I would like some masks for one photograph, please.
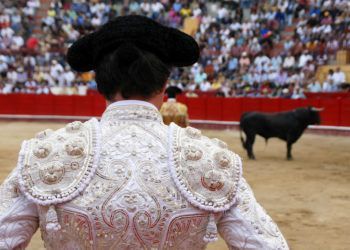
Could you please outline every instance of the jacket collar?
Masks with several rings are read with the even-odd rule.
[[[136,100],[127,100],[115,102],[109,105],[108,106],[102,116],[101,121],[129,120],[134,121],[154,121],[162,123],[162,118],[157,108],[152,104],[148,102]]]

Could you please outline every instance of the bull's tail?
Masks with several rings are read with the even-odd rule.
[[[246,143],[243,137],[242,130],[241,126],[239,131],[240,133],[240,137],[243,148],[246,149]]]

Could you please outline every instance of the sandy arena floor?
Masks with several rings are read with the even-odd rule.
[[[246,160],[246,155],[241,146],[238,132],[226,130],[221,131],[213,130],[207,130],[203,132],[208,136],[226,140],[232,150],[244,157],[244,175],[251,185],[258,200],[278,224],[292,249],[318,250],[322,249],[333,250],[349,249],[350,243],[349,231],[350,227],[350,137],[328,136],[305,134],[299,142],[294,146],[294,161],[285,161],[285,144],[277,140],[269,140],[267,147],[261,137],[256,140],[255,150],[257,161]],[[22,140],[32,137],[39,131],[48,128],[56,129],[63,126],[62,123],[14,122],[0,122],[0,181],[1,183],[16,163],[17,155]],[[28,249],[35,250],[43,249],[39,234],[37,232]],[[221,239],[218,243],[209,245],[208,249],[228,249]]]

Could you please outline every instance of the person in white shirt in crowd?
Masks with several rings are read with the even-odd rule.
[[[303,92],[303,89],[301,87],[297,86],[296,86],[293,91],[293,93],[291,97],[291,99],[304,99],[306,98]]]
[[[253,74],[252,83],[257,82],[257,83],[261,83],[262,81],[262,77],[261,73],[257,70],[255,70]]]
[[[333,54],[334,57],[335,55],[334,56],[335,52],[339,49],[339,43],[337,39],[331,39],[333,40],[329,40],[327,43],[326,47],[327,51],[329,54]]]
[[[194,82],[197,84],[201,84],[205,81],[207,80],[207,75],[200,67],[200,69],[194,77]]]
[[[284,60],[283,64],[283,68],[286,69],[291,69],[295,67],[295,58],[289,51],[288,53]]]
[[[251,85],[253,84],[253,71],[254,71],[252,67],[247,73],[242,76],[243,79]]]
[[[202,11],[199,6],[198,6],[194,8],[192,12],[194,17],[200,17],[202,15]]]
[[[10,56],[6,55],[0,54],[0,63],[1,61],[7,63],[5,64],[9,64],[11,60],[10,58],[12,58]]]
[[[12,43],[10,48],[13,50],[18,50],[23,47],[24,43],[24,40],[22,36],[20,35],[14,35],[12,38]]]
[[[63,72],[65,86],[70,87],[72,86],[72,84],[76,77],[75,76],[75,75],[69,66],[68,65],[65,67],[64,74]]]
[[[64,72],[63,72],[57,76],[55,80],[55,84],[60,87],[62,88],[67,87],[66,84]]]
[[[27,4],[27,6],[23,8],[23,13],[27,16],[33,18],[35,14],[35,8],[29,7]]]
[[[278,70],[280,69],[283,62],[282,57],[279,55],[275,55],[275,56],[271,58],[271,65],[274,70]]]
[[[62,28],[66,35],[67,35],[68,39],[68,41],[73,41],[77,39],[80,35],[80,33],[75,29],[74,28],[72,25],[73,24],[65,24],[61,26],[63,27]],[[92,20],[92,25],[94,26],[93,22]]]
[[[36,93],[37,86],[37,82],[33,79],[32,78],[28,78],[28,79],[24,84],[24,85],[26,89],[26,93]]]
[[[269,73],[268,74],[268,81],[271,82],[275,83],[277,79],[278,75],[278,72],[274,69],[270,69]]]
[[[285,71],[281,68],[278,73],[276,78],[275,83],[278,86],[284,86],[287,80],[288,76],[287,72]]]
[[[327,79],[324,83],[323,81],[322,90],[324,92],[337,92],[338,90],[338,88],[334,83],[332,79]]]
[[[152,4],[151,5],[151,10],[154,18],[157,18],[161,12],[162,11],[164,10],[164,6],[158,1],[157,0],[153,0]]]
[[[322,54],[318,54],[316,57],[316,59],[315,59],[318,66],[321,66],[326,64],[328,60],[328,57],[326,53]]]
[[[85,96],[87,93],[88,87],[86,83],[80,82],[82,83],[78,83],[76,87],[77,87],[77,94],[83,96]]]
[[[140,4],[142,5],[140,5],[142,13],[148,15],[150,13],[151,9],[151,3],[150,5],[149,1],[145,0]]]
[[[332,78],[334,82],[334,84],[338,86],[346,82],[346,78],[345,73],[341,71],[340,67],[337,67],[336,70],[333,75]]]
[[[50,94],[50,90],[48,86],[47,85],[47,81],[46,83],[38,85],[37,89],[36,90],[36,94]]]
[[[91,19],[91,23],[93,27],[97,28],[97,27],[101,26],[102,22],[101,18],[96,14],[94,14]]]
[[[251,33],[253,26],[253,24],[252,23],[247,21],[248,22],[243,22],[241,27],[242,29],[242,35],[245,37],[247,37],[253,33]]]
[[[302,54],[299,58],[298,68],[303,68],[306,64],[308,62],[312,60],[313,60],[313,59],[312,55],[309,54],[307,50],[304,50]]]
[[[211,83],[209,81],[205,80],[201,83],[200,84],[200,90],[204,92],[211,90]]]
[[[38,9],[40,6],[40,0],[28,0],[27,3],[26,3],[29,8]]]
[[[274,20],[275,16],[275,12],[271,9],[266,13],[266,19],[270,21],[273,20]]]
[[[262,48],[260,44],[259,43],[258,39],[256,37],[251,40],[250,39],[249,48],[250,54],[252,54],[254,56],[258,54],[260,51],[261,53]]]
[[[302,41],[303,40],[305,39],[306,31],[305,22],[306,21],[302,20],[298,23],[297,27],[296,32]]]
[[[8,38],[12,39],[12,38],[15,33],[11,27],[4,27],[6,28],[2,28],[0,31],[0,35],[4,38]]]
[[[218,11],[217,14],[217,16],[219,20],[223,20],[223,19],[227,18],[229,13],[226,7],[225,6],[221,6]]]
[[[262,55],[257,56],[254,61],[254,64],[258,67],[262,69],[263,64],[269,64],[270,62],[270,58],[264,54],[260,54]]]
[[[322,91],[322,87],[320,83],[316,79],[312,79],[311,84],[310,82],[307,86],[308,91],[312,93],[318,93]]]
[[[186,87],[186,90],[191,91],[189,92],[194,91],[198,89],[199,89],[199,85],[195,83],[192,81],[188,83]]]
[[[234,22],[230,24],[230,29],[233,31],[237,31],[241,29],[241,23],[236,20],[235,22],[234,20]]]
[[[97,14],[98,10],[98,6],[97,2],[92,2],[92,4],[90,6],[90,13],[93,14]]]
[[[50,68],[50,75],[51,75],[53,79],[58,81],[58,80],[63,73],[64,71],[63,67],[59,62],[58,64],[57,60],[53,60]]]
[[[321,28],[320,31],[321,33],[322,31],[322,33],[327,35],[332,33],[332,26],[330,24],[327,24],[323,25],[319,28]]]
[[[6,78],[7,78],[9,83],[11,84],[15,84],[17,80],[17,71],[12,68],[8,68],[10,69],[8,70]]]
[[[269,73],[267,71],[263,70],[262,69],[260,76],[260,83],[264,83],[268,81],[269,77]]]
[[[191,67],[191,71],[190,69],[192,75],[195,76],[197,74],[199,74],[202,69],[202,66],[197,63],[196,63]]]
[[[139,14],[141,9],[140,4],[139,5],[138,1],[130,1],[129,5],[129,9],[130,13],[137,14]]]
[[[250,16],[250,20],[252,23],[256,23],[259,18],[259,16],[257,12],[256,11],[252,11],[254,12],[251,12]]]
[[[2,94],[9,94],[13,92],[12,90],[13,90],[14,85],[9,83],[5,83],[3,88],[2,90]]]
[[[263,67],[262,67],[264,71],[268,72],[272,70],[275,70],[276,68],[278,69],[279,67],[275,67],[272,63],[272,61],[271,61],[268,63],[263,64]]]
[[[279,0],[277,4],[277,6],[281,11],[283,14],[287,9],[288,5],[288,1],[286,0]]]
[[[28,75],[26,71],[25,71],[23,67],[19,67],[17,71],[16,79],[16,83],[20,83],[23,84],[27,81],[28,77]]]

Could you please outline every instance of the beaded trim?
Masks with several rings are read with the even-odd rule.
[[[238,190],[238,186],[242,175],[242,163],[240,157],[237,155],[235,155],[234,159],[234,166],[232,170],[235,171],[235,178],[231,184],[230,190],[234,189],[231,193],[223,194],[217,193],[218,197],[215,197],[216,201],[220,199],[220,202],[213,201],[209,201],[205,200],[196,193],[197,190],[193,190],[188,186],[188,182],[181,171],[181,147],[178,143],[178,139],[180,135],[181,129],[173,123],[169,125],[168,137],[169,141],[168,152],[168,164],[172,178],[183,196],[193,205],[203,210],[216,213],[217,212],[221,212],[229,210],[233,204],[237,202],[236,194]],[[199,176],[188,176],[188,178],[202,178]],[[223,202],[222,200],[226,200]]]
[[[108,120],[135,120],[154,121],[163,123],[162,122],[162,118],[159,112],[154,108],[146,106],[140,105],[132,105],[128,106],[116,105],[114,106],[109,106],[103,114],[101,120],[101,121]]]
[[[17,166],[20,170],[19,179],[19,186],[22,192],[23,192],[27,199],[37,204],[45,206],[63,203],[71,200],[78,196],[82,192],[84,191],[93,177],[97,169],[99,160],[100,150],[100,146],[101,134],[99,122],[95,117],[87,122],[91,128],[87,128],[90,130],[91,134],[92,151],[87,155],[88,159],[87,163],[88,165],[86,170],[80,172],[78,176],[79,179],[77,184],[67,191],[63,192],[62,190],[50,190],[50,193],[48,192],[40,194],[40,190],[36,187],[27,183],[24,178],[27,178],[24,173],[25,171],[25,162],[26,158],[29,153],[29,142],[24,140],[19,154]],[[32,193],[37,192],[37,195]]]

